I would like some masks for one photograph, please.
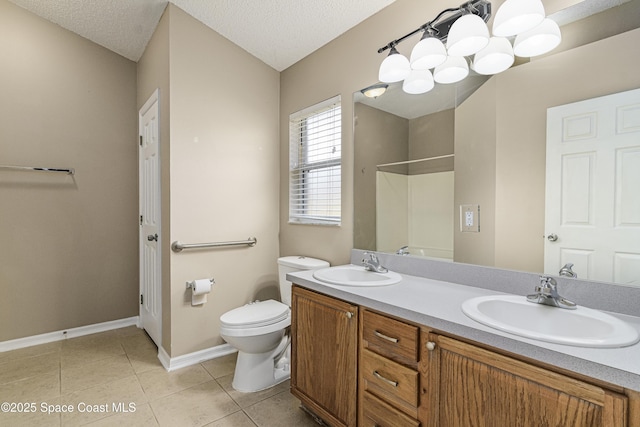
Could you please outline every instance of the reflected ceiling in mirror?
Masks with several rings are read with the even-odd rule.
[[[413,119],[438,112],[454,108],[459,105],[488,80],[491,76],[484,76],[471,72],[469,76],[463,81],[451,85],[438,84],[428,93],[416,95],[409,95],[403,92],[401,82],[389,84],[386,92],[379,96],[374,98],[367,97],[360,91],[354,93],[354,102],[358,102],[379,110],[408,119]]]

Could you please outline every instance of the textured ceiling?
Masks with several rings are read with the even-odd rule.
[[[170,0],[177,6],[275,69],[281,71],[308,55],[396,0]],[[9,0],[15,4],[115,52],[133,61],[139,60],[168,2],[164,0]]]

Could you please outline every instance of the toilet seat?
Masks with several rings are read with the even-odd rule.
[[[288,306],[272,299],[266,301],[254,302],[227,312],[220,317],[221,326],[221,330],[224,334],[236,336],[258,335],[285,328],[290,325],[290,310]]]

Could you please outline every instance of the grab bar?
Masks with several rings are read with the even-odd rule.
[[[180,252],[184,249],[195,249],[216,247],[235,246],[247,245],[251,247],[255,246],[257,242],[257,238],[253,237],[243,241],[214,242],[212,243],[202,243],[186,244],[176,241],[172,243],[171,248],[174,252]]]
[[[4,165],[0,165],[0,170],[10,170],[21,171],[56,172],[62,172],[66,173],[70,175],[74,175],[76,171],[72,168],[54,168],[32,167],[20,166]]]

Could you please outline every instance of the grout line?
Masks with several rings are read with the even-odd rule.
[[[240,409],[251,422],[254,426],[259,427],[258,425],[244,409]]]

